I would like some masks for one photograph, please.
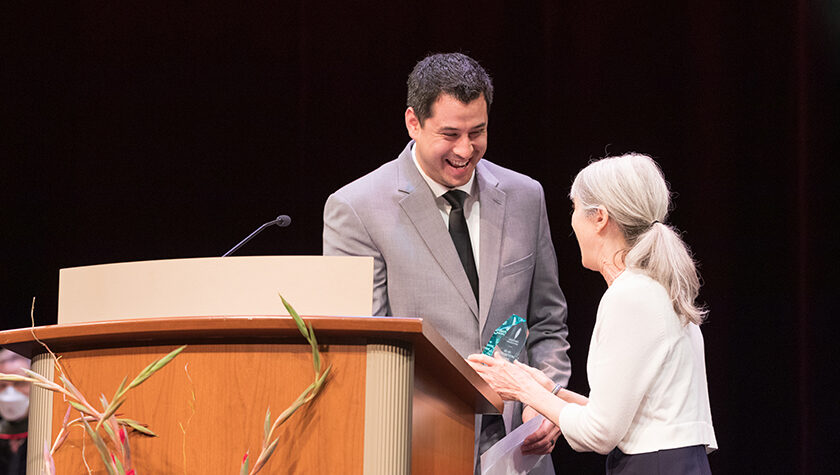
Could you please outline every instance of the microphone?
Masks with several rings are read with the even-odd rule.
[[[286,215],[280,215],[275,219],[271,221],[265,223],[258,228],[235,246],[224,254],[223,253],[222,257],[227,257],[238,249],[246,243],[255,236],[261,232],[266,228],[273,225],[277,225],[279,227],[285,227],[289,226],[291,222],[291,218]]]

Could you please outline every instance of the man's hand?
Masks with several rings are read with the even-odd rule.
[[[535,455],[550,454],[555,446],[556,441],[561,434],[560,429],[553,423],[549,420],[545,419],[534,433],[528,436],[523,442],[521,449],[522,453],[526,455]],[[523,422],[526,422],[538,414],[535,410],[528,406],[525,406],[522,414]]]

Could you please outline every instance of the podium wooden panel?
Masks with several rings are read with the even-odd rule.
[[[163,370],[131,392],[120,414],[145,423],[160,436],[155,439],[132,435],[132,457],[140,474],[237,473],[243,456],[249,448],[254,460],[259,452],[266,408],[270,406],[274,417],[286,408],[313,379],[310,349],[289,316],[252,317],[178,317],[47,326],[0,332],[0,345],[34,359],[33,367],[52,377],[51,358],[34,337],[46,343],[58,356],[70,379],[93,401],[102,393],[110,398],[125,375],[132,379],[147,364],[183,343],[190,346]],[[381,317],[303,317],[314,326],[326,362],[334,366],[326,386],[316,400],[296,413],[281,429],[282,442],[263,473],[432,473],[472,473],[475,413],[498,413],[503,402],[434,329],[420,319]],[[36,467],[42,441],[55,439],[67,406],[61,397],[33,388],[30,428],[30,469]],[[75,429],[55,457],[58,473],[85,473],[83,453],[94,473],[105,473],[95,448],[83,438],[81,429]]]

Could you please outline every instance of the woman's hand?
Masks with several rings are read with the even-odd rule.
[[[551,385],[549,392],[553,387],[553,383],[539,370],[520,364],[514,365],[502,359],[493,358],[482,354],[473,354],[468,357],[467,361],[474,370],[505,400],[522,400],[522,395],[538,391],[540,387],[545,387],[544,383],[546,379]],[[539,374],[544,378],[541,382]]]
[[[481,354],[468,355],[467,362],[504,400],[518,400],[527,405],[523,412],[523,420],[531,419],[535,410],[547,418],[535,432],[525,439],[521,450],[526,454],[546,454],[551,452],[561,432],[557,425],[560,412],[568,403],[550,392],[554,389],[554,382],[539,370],[517,362],[512,364],[502,359],[497,359]]]
[[[555,386],[555,382],[546,376],[542,371],[538,369],[524,364],[518,361],[513,362],[517,367],[521,368],[527,372],[536,382],[549,391],[553,391]]]

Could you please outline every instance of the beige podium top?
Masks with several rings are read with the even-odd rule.
[[[236,257],[175,259],[118,263],[61,269],[59,281],[58,324],[159,317],[239,315],[288,315],[278,296],[282,294],[301,315],[365,316],[372,314],[373,259],[369,257],[319,256],[238,256]]]

